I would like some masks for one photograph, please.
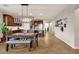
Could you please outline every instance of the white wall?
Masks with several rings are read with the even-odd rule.
[[[60,39],[73,48],[74,48],[74,43],[75,37],[74,33],[75,35],[74,26],[74,22],[73,24],[74,16],[74,11],[76,6],[72,5],[73,6],[70,6],[64,10],[59,14],[60,15],[56,17],[55,20],[62,19],[66,17],[67,17],[67,26],[62,33],[61,29],[60,31],[60,27],[56,28],[58,27],[54,27],[55,35],[57,37]]]

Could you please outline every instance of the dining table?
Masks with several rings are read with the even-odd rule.
[[[26,39],[30,40],[28,39],[34,39],[36,43],[36,44],[38,48],[38,34],[36,33],[16,33],[12,34],[6,35],[6,42],[11,40],[9,39],[12,38],[20,38],[23,39],[21,38],[28,40]],[[8,49],[8,46],[7,47]]]

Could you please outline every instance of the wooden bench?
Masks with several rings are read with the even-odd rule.
[[[13,40],[9,41],[6,41],[6,51],[8,51],[10,43],[11,45],[16,44],[28,44],[29,46],[29,51],[31,51],[32,45],[32,41],[34,40]],[[13,47],[12,46],[12,48],[13,48]]]

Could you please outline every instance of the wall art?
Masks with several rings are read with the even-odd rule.
[[[66,16],[65,18],[57,20],[55,24],[55,27],[60,27],[60,29],[63,33],[64,29],[65,27],[66,29],[67,24],[67,20],[68,18]]]

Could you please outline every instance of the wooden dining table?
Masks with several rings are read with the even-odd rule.
[[[7,37],[20,38],[27,38],[25,39],[30,38],[34,38],[32,37],[38,38],[38,34],[36,33],[13,33],[15,34],[6,35],[6,37]],[[6,38],[7,42],[9,40]],[[38,40],[38,39],[37,38],[37,40]]]
[[[37,45],[38,47],[38,34],[36,33],[13,33],[15,34],[6,35],[6,41],[7,41],[11,40],[8,38],[23,38],[27,40],[28,39],[33,39],[34,38]]]

